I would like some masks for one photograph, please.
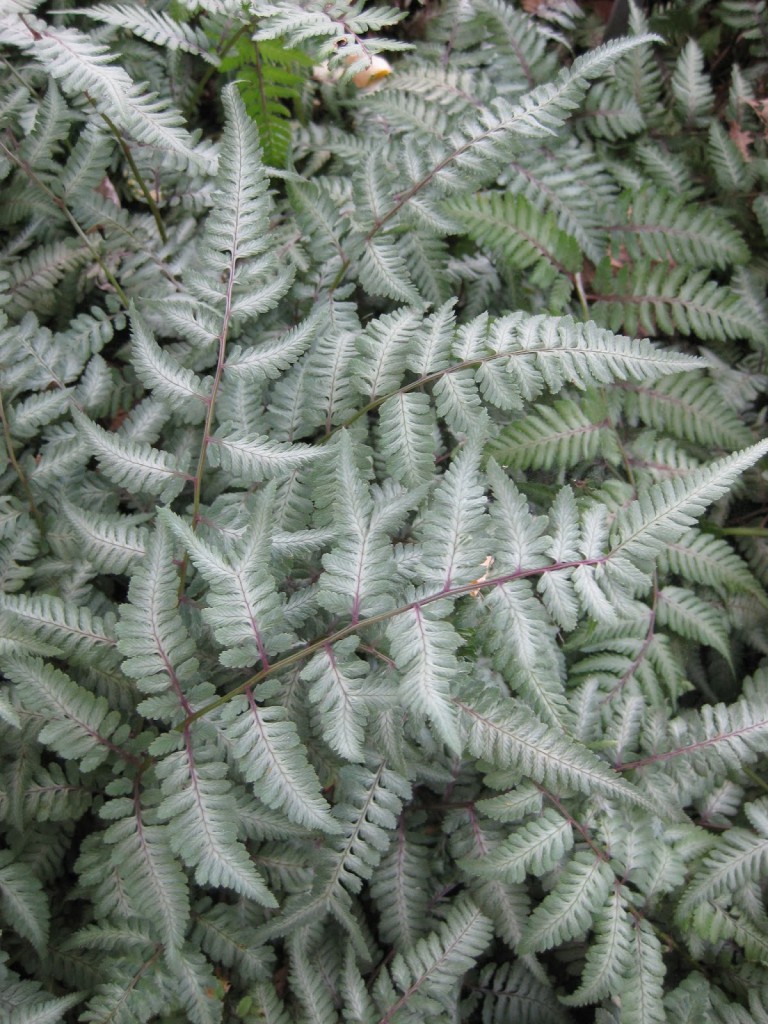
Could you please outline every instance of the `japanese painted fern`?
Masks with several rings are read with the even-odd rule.
[[[628,37],[601,45],[592,5],[553,0],[530,14],[503,0],[447,0],[419,11],[309,0],[73,4],[2,0],[0,406],[4,443],[0,513],[0,921],[0,1009],[9,1022],[356,1024],[747,1021],[768,1019],[768,779],[768,557],[764,544],[763,422],[766,261],[753,258],[768,224],[768,155],[760,135],[762,64],[749,63],[765,4],[714,3],[706,42],[687,38],[686,3],[663,5],[660,37],[633,6]],[[395,69],[372,88],[359,77],[383,48]],[[718,82],[707,69],[718,43]]]

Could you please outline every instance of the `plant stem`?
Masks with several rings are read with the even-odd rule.
[[[102,118],[109,128],[116,140],[129,166],[154,218],[162,243],[166,244],[168,239],[159,209],[152,194],[147,185],[120,130],[106,114],[101,113]]]
[[[0,416],[8,458],[16,473],[20,483],[27,496],[30,512],[36,523],[42,536],[44,533],[44,523],[42,515],[36,505],[32,491],[27,477],[17,460],[1,393],[0,394]]]

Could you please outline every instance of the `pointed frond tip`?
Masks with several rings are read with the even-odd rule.
[[[692,472],[685,477],[665,480],[651,488],[628,506],[618,511],[614,526],[615,545],[610,554],[611,560],[623,556],[643,564],[654,558],[670,543],[675,543],[695,522],[708,506],[727,493],[738,477],[768,453],[768,438],[757,444],[719,460],[709,466]]]

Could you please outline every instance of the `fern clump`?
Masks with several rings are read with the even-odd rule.
[[[0,1007],[9,1021],[328,1024],[737,1021],[768,1016],[768,923],[765,916],[768,599],[764,511],[767,182],[760,2],[668,3],[650,19],[630,3],[626,35],[608,39],[590,4],[445,3],[420,9],[302,0],[68,4],[0,0],[2,239],[0,250],[0,420],[4,437],[0,507],[0,922]]]

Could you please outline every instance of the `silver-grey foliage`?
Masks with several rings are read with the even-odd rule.
[[[732,545],[728,512],[759,502],[766,315],[764,261],[749,265],[754,232],[766,224],[767,155],[752,159],[721,123],[721,90],[694,39],[667,53],[634,5],[627,38],[586,47],[585,12],[572,0],[548,0],[533,16],[499,0],[427,4],[414,31],[400,9],[315,0],[55,4],[1,0],[0,418],[4,437],[0,505],[0,921],[0,1016],[12,1024],[65,1021],[178,1024],[446,1024],[734,1022],[768,1020],[768,923],[763,902],[768,856],[767,558],[759,533]],[[266,167],[257,129],[238,91],[216,72],[225,54],[262,62],[264,117],[284,118],[268,92],[296,58],[293,46],[319,65],[296,94],[289,166]],[[750,14],[765,19],[765,4],[723,0],[712,15],[751,46]],[[726,112],[733,123],[757,106],[753,85],[734,64]],[[380,50],[390,50],[394,73],[369,83]],[[673,30],[682,4],[663,11]]]

